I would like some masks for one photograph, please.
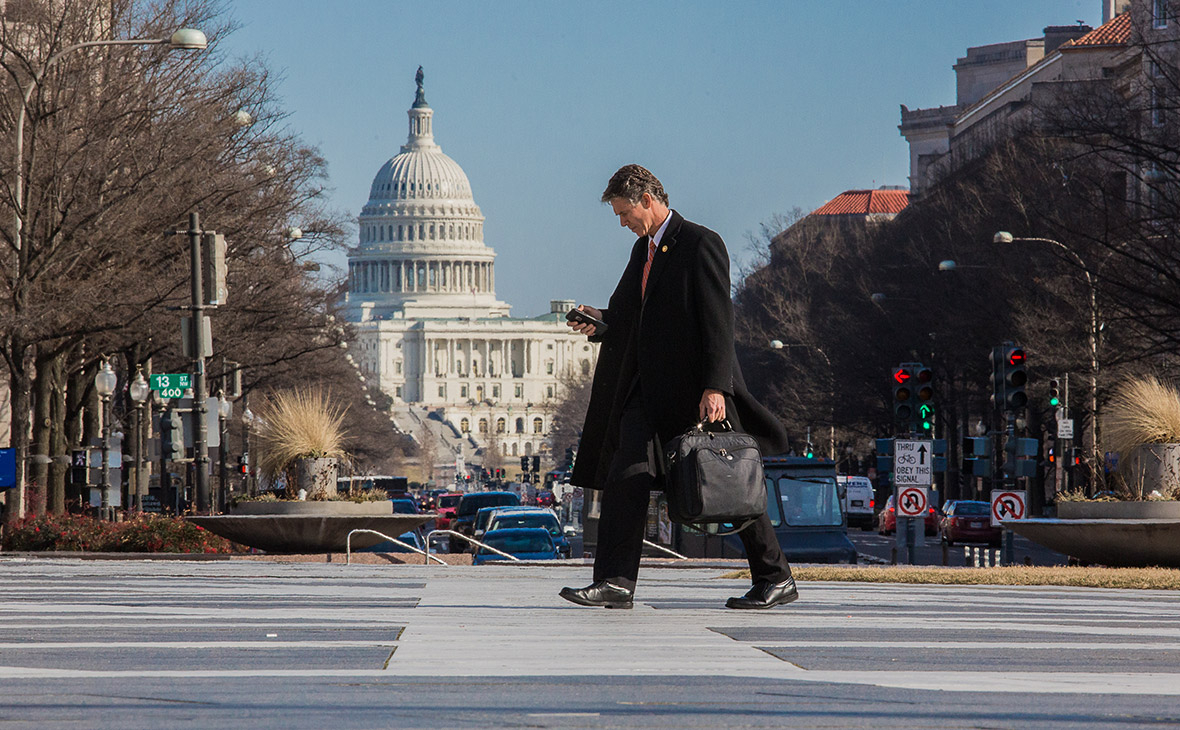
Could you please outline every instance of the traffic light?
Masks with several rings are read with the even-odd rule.
[[[1073,447],[1070,461],[1070,465],[1075,466],[1081,466],[1084,462],[1083,451],[1081,447]]]
[[[1006,477],[1035,477],[1037,463],[1035,458],[1027,458],[1037,456],[1039,448],[1037,438],[1009,437],[1005,444],[1005,459],[1001,469]]]
[[[88,469],[87,452],[84,450],[73,450],[71,456],[71,463],[70,480],[73,485],[83,485],[87,484],[88,478]]]
[[[1022,347],[1006,344],[1003,349],[1003,362],[1004,394],[1003,409],[1008,410],[1021,410],[1027,405],[1027,396],[1025,389],[1028,380],[1026,368],[1026,353]]]
[[[1052,407],[1057,407],[1061,404],[1059,384],[1059,380],[1053,379],[1049,381],[1049,405]]]
[[[238,470],[241,475],[246,476],[249,472],[249,457],[248,452],[238,456]]]
[[[529,458],[526,456],[521,456],[520,459],[521,470],[526,472],[529,471]]]
[[[908,365],[902,364],[892,369],[893,410],[895,418],[898,422],[909,424],[912,420],[913,414],[913,403],[911,385],[913,375]]]
[[[202,259],[204,298],[205,305],[221,305],[226,303],[228,291],[226,281],[226,253],[227,247],[224,235],[206,231],[202,238]]]
[[[165,459],[173,461],[185,459],[184,431],[182,415],[178,413],[164,414],[160,419],[161,443],[161,450]]]
[[[929,368],[919,366],[914,372],[913,381],[916,381],[915,390],[918,428],[925,436],[933,433],[935,411],[934,400],[933,373]]]
[[[975,476],[987,476],[990,472],[992,454],[990,437],[964,437],[962,442],[963,462],[963,473]]]
[[[535,454],[532,458],[532,472],[539,472],[540,468],[540,457]]]
[[[1004,388],[1004,348],[1000,346],[998,347],[993,347],[990,357],[990,362],[992,370],[992,402],[994,410],[1003,410],[1005,401]]]

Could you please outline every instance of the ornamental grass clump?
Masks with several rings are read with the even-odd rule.
[[[1108,450],[1118,452],[1121,458],[1126,458],[1130,451],[1139,446],[1151,444],[1180,443],[1180,393],[1172,385],[1162,382],[1153,375],[1130,380],[1116,391],[1106,407],[1103,421],[1104,435]]]
[[[345,431],[342,424],[348,409],[332,402],[330,394],[319,387],[273,392],[260,410],[263,424],[261,436],[264,449],[260,461],[261,468],[270,475],[289,473],[298,460],[320,458],[344,459],[347,455],[344,449]]]

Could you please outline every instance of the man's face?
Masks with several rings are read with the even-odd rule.
[[[612,209],[619,219],[620,225],[629,229],[637,236],[653,235],[658,229],[662,220],[657,220],[652,197],[645,193],[638,203],[633,204],[624,198],[612,198],[610,202]]]

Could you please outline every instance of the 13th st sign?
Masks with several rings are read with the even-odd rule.
[[[933,457],[932,448],[934,443],[930,440],[894,440],[894,483],[899,488],[906,486],[915,486],[928,487],[933,484]]]

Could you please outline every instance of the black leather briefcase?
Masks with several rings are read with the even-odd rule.
[[[666,461],[666,492],[669,516],[675,522],[717,534],[716,528],[709,529],[709,525],[720,525],[735,533],[766,512],[767,507],[761,454],[755,439],[747,434],[735,432],[727,420],[716,424],[699,424],[666,444],[664,450]]]

